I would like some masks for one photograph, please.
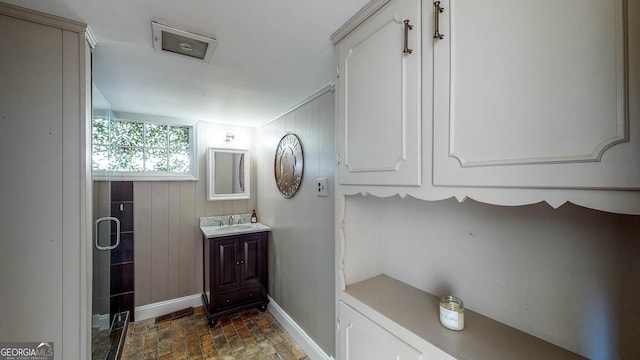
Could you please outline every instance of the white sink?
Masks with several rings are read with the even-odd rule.
[[[200,228],[204,236],[208,238],[213,238],[222,236],[226,236],[238,234],[252,233],[257,232],[269,231],[272,229],[270,227],[260,223],[255,223],[251,224],[236,224],[232,225],[212,226],[205,226]]]
[[[257,228],[257,224],[235,224],[237,225],[232,225],[220,226],[215,229],[215,231],[222,232],[234,232],[248,230]]]

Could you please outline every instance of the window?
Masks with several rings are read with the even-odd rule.
[[[126,120],[97,116],[93,118],[92,131],[92,167],[94,175],[115,176],[119,178],[150,179],[156,177],[160,179],[195,179],[194,152],[194,126],[172,125]]]

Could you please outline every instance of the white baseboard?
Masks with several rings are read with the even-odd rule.
[[[202,305],[201,294],[196,294],[188,296],[151,304],[140,306],[135,308],[135,321],[144,320],[167,314],[190,307],[197,307]]]
[[[270,303],[269,304],[269,311],[274,317],[294,340],[305,352],[311,360],[333,360],[333,357],[327,355],[304,331],[274,300],[269,296]]]

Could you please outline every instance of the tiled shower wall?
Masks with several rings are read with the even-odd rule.
[[[94,221],[100,217],[113,216],[120,220],[121,228],[120,246],[110,251],[98,251],[94,246],[93,251],[93,285],[92,306],[94,314],[115,314],[122,311],[129,310],[131,319],[133,318],[135,281],[134,270],[134,227],[133,182],[116,181],[112,182],[102,181],[93,181],[93,215]],[[109,225],[101,225],[99,232],[99,244],[104,245],[116,243],[116,226],[112,221]]]
[[[110,314],[112,315],[125,311],[129,311],[131,321],[135,320],[134,312],[134,223],[133,182],[129,181],[115,181],[110,183],[111,191],[110,214],[120,220],[120,245],[111,252],[111,260],[110,273],[111,277],[110,288]],[[115,224],[112,228],[112,243],[115,243]]]

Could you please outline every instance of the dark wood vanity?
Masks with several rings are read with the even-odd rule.
[[[231,313],[244,308],[257,307],[262,311],[266,311],[269,301],[267,296],[268,282],[268,231],[212,237],[203,236],[203,290],[202,299],[206,315],[210,326],[214,326],[220,316]]]

